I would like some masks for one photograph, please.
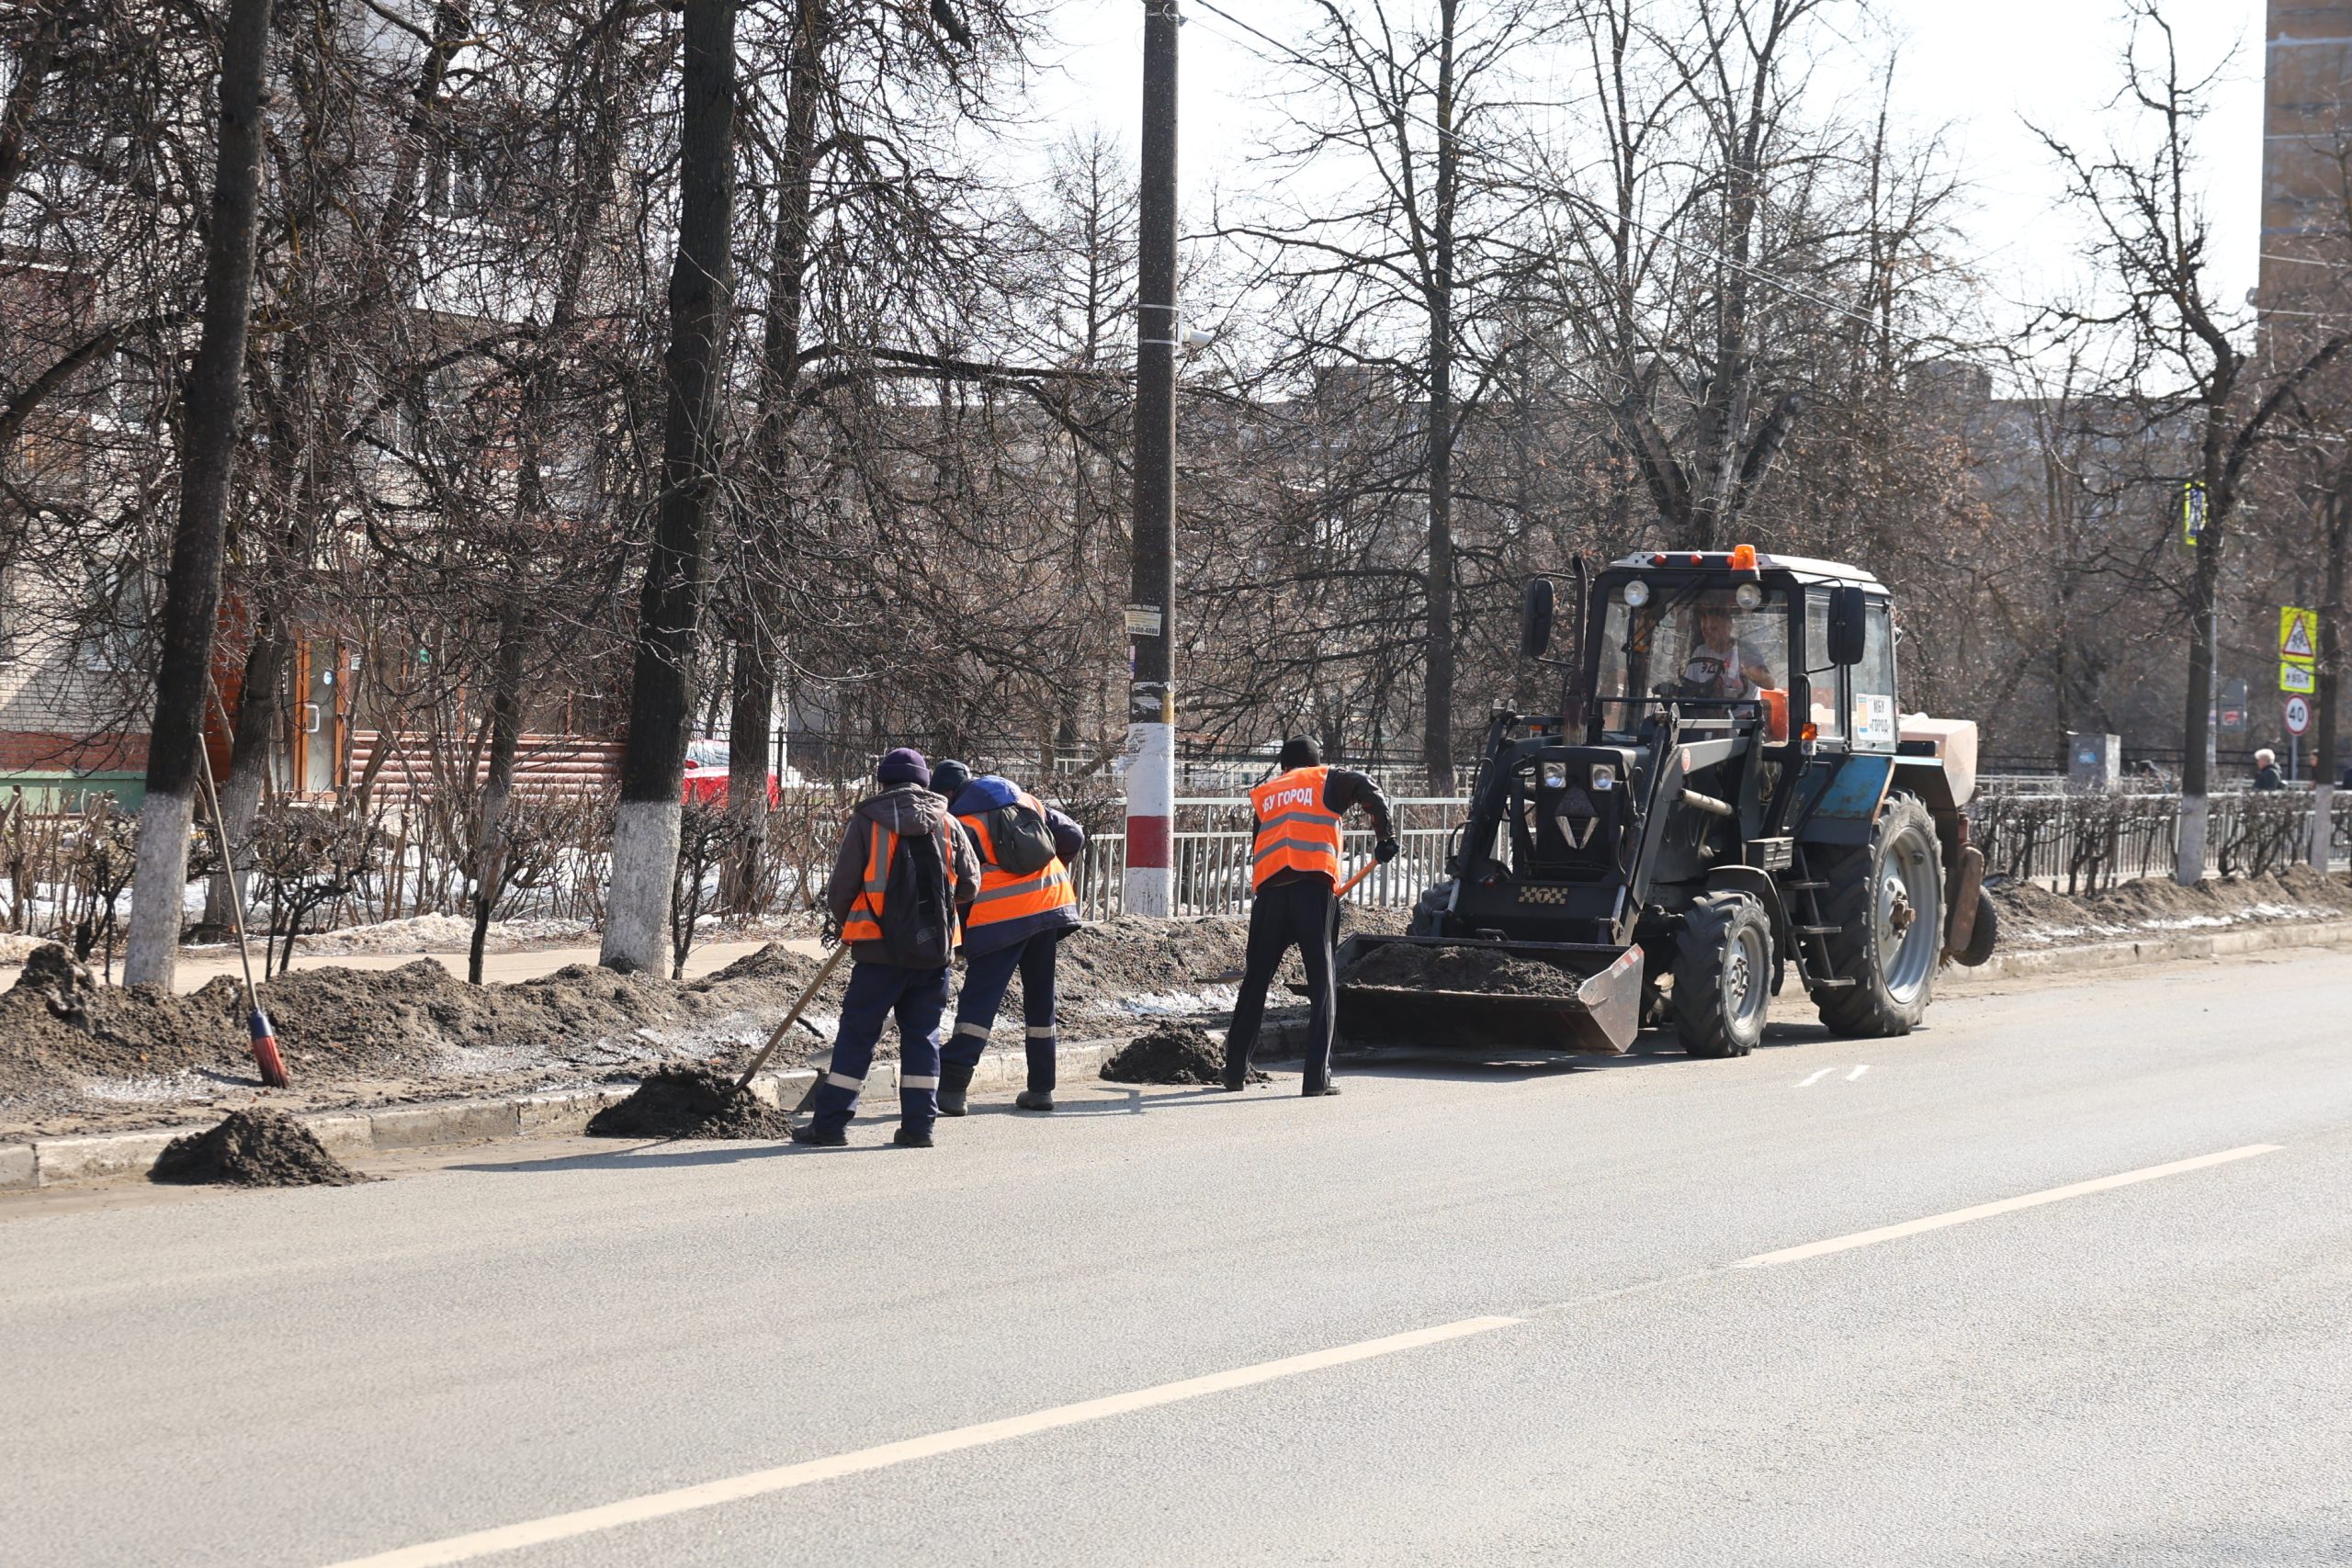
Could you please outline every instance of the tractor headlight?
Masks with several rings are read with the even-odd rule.
[[[1595,791],[1607,791],[1613,788],[1616,781],[1616,773],[1612,764],[1599,763],[1592,766],[1589,775],[1590,787]]]
[[[1542,766],[1542,783],[1544,789],[1556,791],[1566,789],[1567,783],[1567,771],[1565,763],[1556,761],[1546,761]]]
[[[1756,611],[1763,603],[1763,592],[1758,584],[1752,582],[1743,582],[1737,586],[1735,592],[1735,600],[1739,608],[1746,611]]]
[[[1651,596],[1649,585],[1643,580],[1634,580],[1626,583],[1623,591],[1623,600],[1630,607],[1638,608],[1647,604]]]

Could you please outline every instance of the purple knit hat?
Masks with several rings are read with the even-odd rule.
[[[876,777],[883,784],[910,783],[928,788],[930,782],[930,769],[923,754],[910,748],[898,748],[888,752],[877,766]]]

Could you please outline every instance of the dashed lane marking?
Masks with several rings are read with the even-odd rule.
[[[1795,1087],[1799,1089],[1808,1089],[1835,1071],[1835,1067],[1826,1067],[1817,1070],[1807,1077]]]
[[[1858,1080],[1870,1070],[1870,1066],[1866,1065],[1858,1065],[1848,1074],[1845,1081],[1850,1082]]]
[[[438,1568],[832,1480],[1422,1348],[1522,1323],[1521,1317],[1481,1316],[962,1427],[458,1536],[336,1563],[333,1568]]]
[[[2086,1196],[2146,1181],[2190,1172],[2278,1151],[2282,1145],[2259,1144],[2114,1175],[1747,1258],[1731,1266],[1743,1269],[1789,1263],[1853,1249],[2061,1201]]]

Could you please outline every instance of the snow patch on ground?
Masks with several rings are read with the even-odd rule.
[[[1212,986],[1197,990],[1182,990],[1130,996],[1122,999],[1121,1005],[1125,1010],[1139,1016],[1157,1017],[1230,1010],[1238,1001],[1238,987],[1233,986]]]

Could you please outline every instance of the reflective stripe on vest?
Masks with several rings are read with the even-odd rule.
[[[1068,868],[1058,855],[1035,873],[1018,878],[997,863],[992,840],[982,813],[959,818],[972,834],[982,862],[979,890],[965,919],[967,931],[1001,921],[1032,916],[1075,904],[1076,900]],[[1041,820],[1047,820],[1044,806],[1025,792],[1016,792],[1016,802],[1036,811]]]
[[[1341,817],[1324,807],[1324,792],[1329,768],[1321,765],[1294,770],[1251,788],[1250,795],[1257,825],[1253,845],[1252,886],[1255,890],[1279,871],[1295,870],[1325,875],[1336,886],[1340,879],[1341,858]]]
[[[898,838],[894,830],[873,822],[869,829],[869,850],[862,886],[844,919],[840,936],[844,942],[878,942],[883,938],[881,924],[889,863]]]

